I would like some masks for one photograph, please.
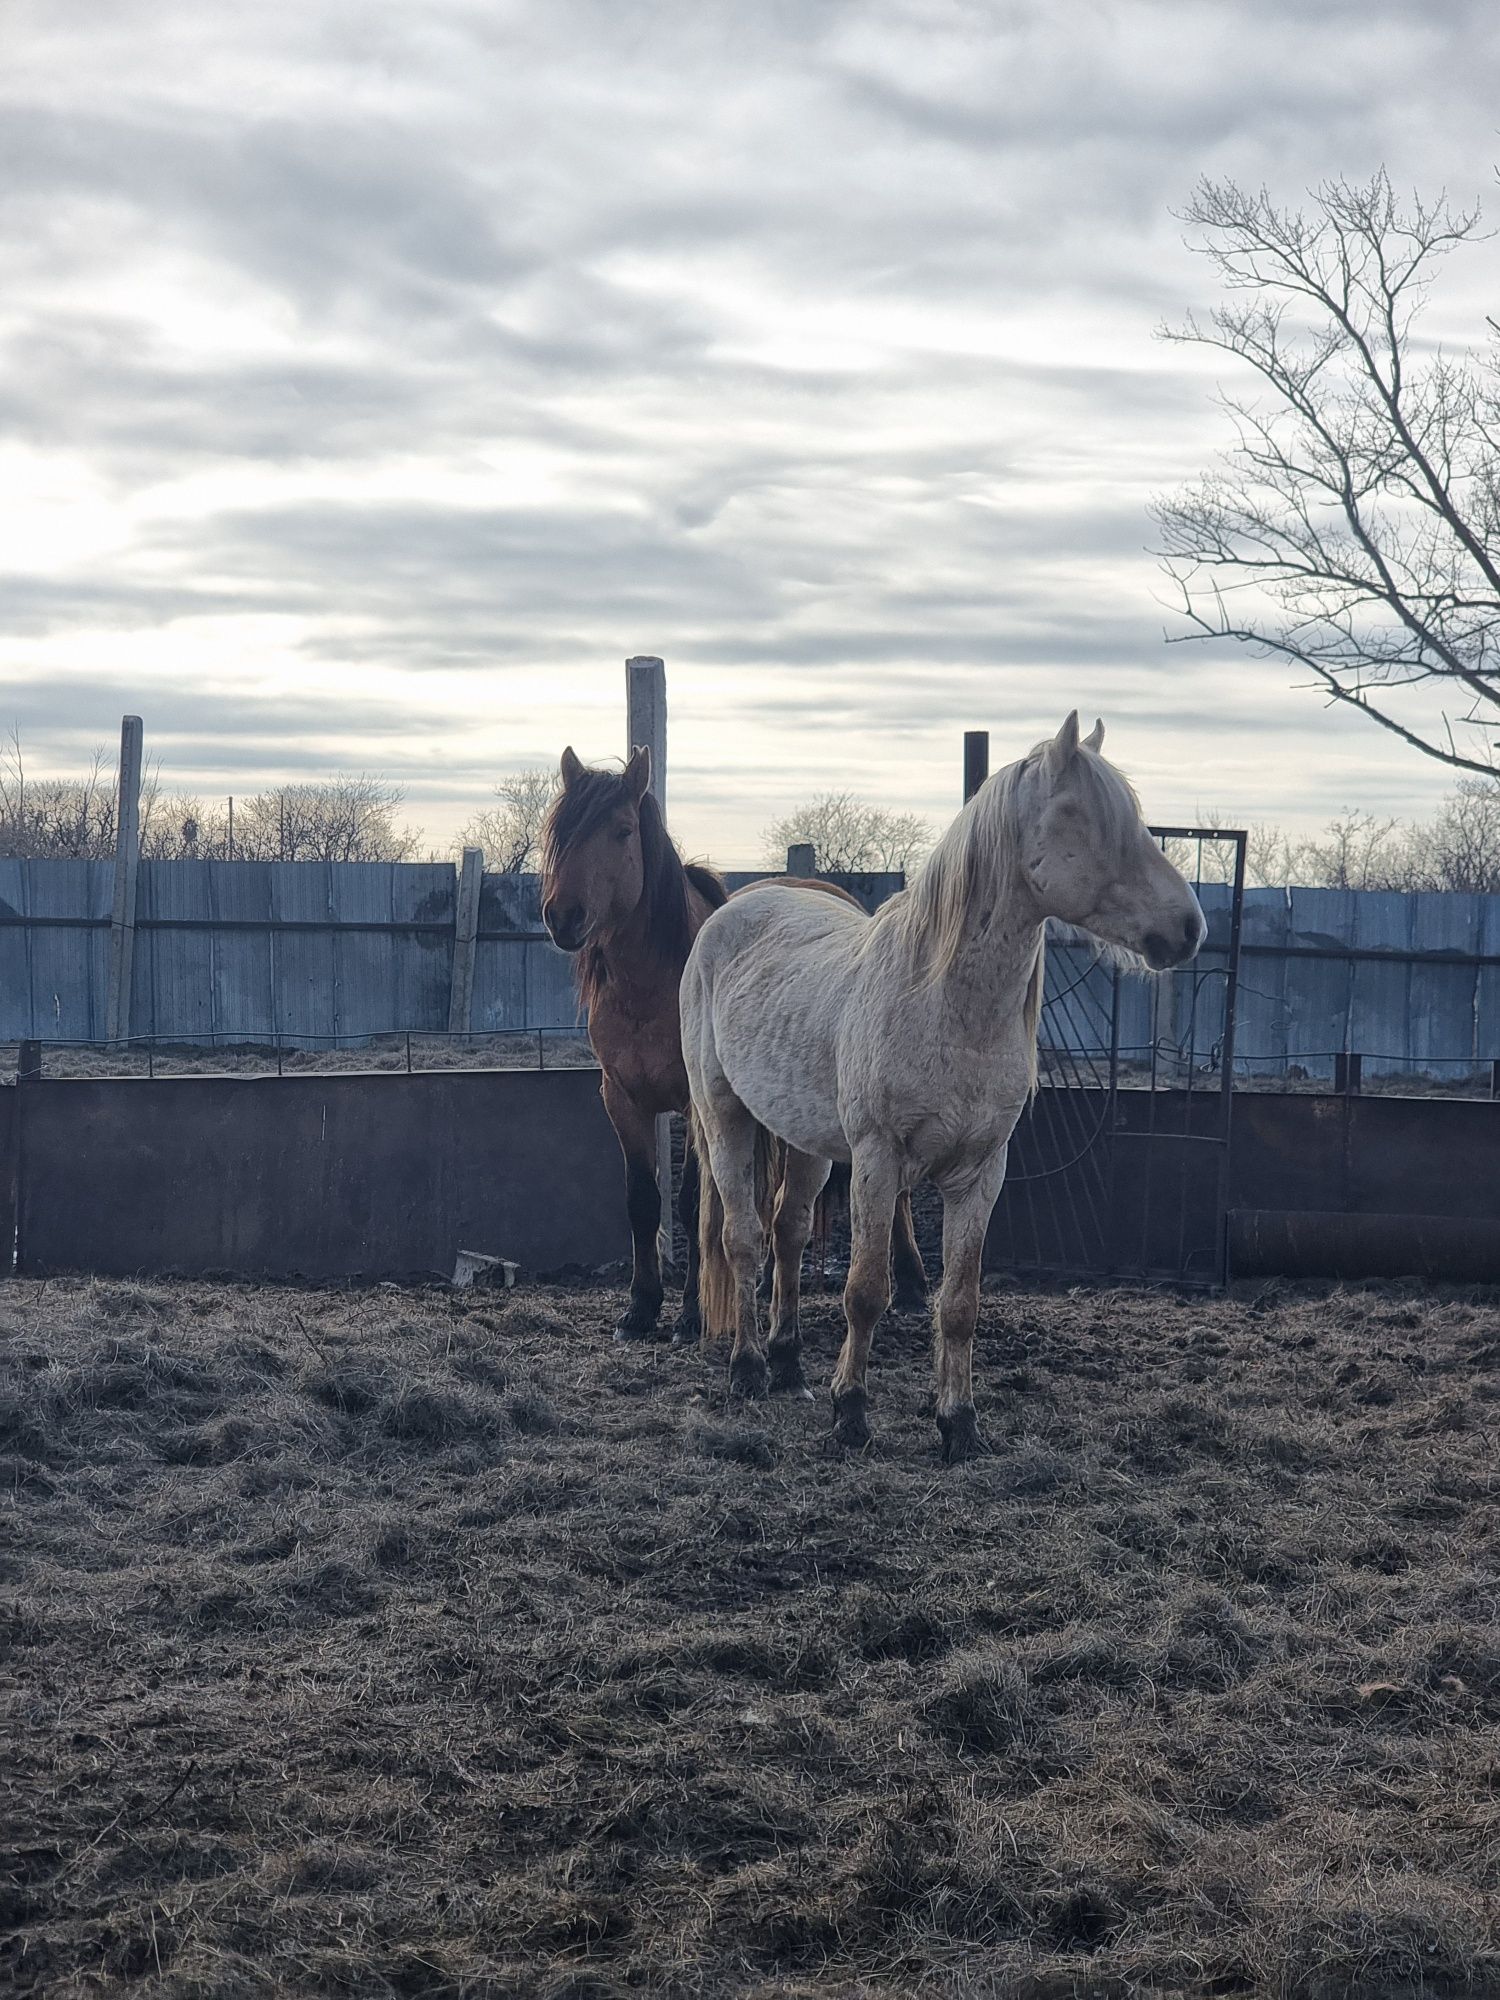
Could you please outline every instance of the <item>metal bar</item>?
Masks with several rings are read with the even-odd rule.
[[[453,935],[452,923],[415,920],[326,921],[277,918],[156,918],[139,918],[134,927],[136,931],[239,931],[334,933],[351,932]],[[39,915],[0,913],[0,927],[39,928],[109,929],[113,921],[111,917]],[[545,930],[527,931],[477,932],[478,938],[514,941],[546,941]]]
[[[988,730],[973,730],[964,732],[963,745],[963,799],[965,804],[972,799],[987,779],[989,774],[990,739]]]
[[[1243,900],[1248,838],[1244,832],[1238,832],[1236,838],[1235,867],[1230,906],[1230,934],[1225,969],[1224,1022],[1220,1054],[1220,1133],[1222,1144],[1216,1200],[1219,1221],[1215,1281],[1221,1290],[1229,1282],[1229,1249],[1227,1211],[1232,1142],[1232,1101],[1235,1048],[1238,971],[1242,948]]]

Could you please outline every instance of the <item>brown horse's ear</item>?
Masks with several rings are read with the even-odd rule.
[[[1077,711],[1073,710],[1068,716],[1056,736],[1047,746],[1044,761],[1047,774],[1054,782],[1060,778],[1072,763],[1079,746],[1079,725]]]
[[[560,762],[560,771],[563,785],[565,789],[571,786],[582,773],[585,768],[570,745],[563,750]]]
[[[1087,737],[1083,739],[1084,747],[1097,754],[1102,751],[1104,739],[1104,726],[1101,719],[1096,719],[1095,725]]]
[[[650,748],[644,745],[635,747],[625,767],[623,776],[626,787],[637,804],[650,785]]]

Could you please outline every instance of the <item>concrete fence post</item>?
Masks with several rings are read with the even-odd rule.
[[[665,821],[667,805],[667,701],[664,660],[656,656],[634,656],[626,660],[627,702],[626,757],[642,745],[650,752],[650,788]],[[662,1218],[658,1239],[662,1260],[671,1262],[674,1249],[672,1148],[670,1117],[662,1116],[656,1120],[657,1177],[662,1199]]]
[[[142,764],[143,728],[141,717],[128,715],[122,719],[117,801],[116,836],[105,1039],[115,1045],[127,1038],[131,1030],[131,1003],[139,848],[139,802]]]
[[[465,847],[458,876],[448,1033],[467,1035],[472,1029],[472,1003],[477,935],[484,863],[483,850],[478,847]]]
[[[800,842],[788,846],[786,857],[786,872],[790,877],[809,878],[815,874],[816,850],[813,842]]]

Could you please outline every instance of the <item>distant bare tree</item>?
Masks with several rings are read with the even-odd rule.
[[[541,824],[558,788],[559,778],[555,767],[527,767],[501,781],[494,789],[495,805],[472,816],[456,839],[456,849],[474,845],[483,849],[487,869],[503,873],[519,873],[538,866]]]
[[[420,833],[397,822],[396,815],[404,796],[402,789],[377,776],[365,774],[273,787],[235,803],[233,858],[299,861],[405,861],[415,857],[420,845]],[[212,833],[216,853],[227,848],[227,827],[221,836],[217,823]]]
[[[1413,886],[1408,832],[1395,818],[1384,818],[1351,808],[1329,822],[1323,835],[1287,845],[1289,879],[1299,885],[1340,889],[1405,889]]]
[[[106,750],[95,749],[87,772],[80,778],[31,777],[19,733],[14,729],[0,754],[0,855],[7,857],[106,859],[114,854],[118,805],[116,770]],[[142,776],[140,796],[140,831],[142,852],[151,856],[173,852],[173,824],[180,819],[179,802],[163,793],[158,769],[149,766]]]
[[[1234,880],[1235,848],[1232,842],[1207,840],[1200,843],[1172,838],[1165,843],[1165,853],[1190,880],[1228,884]],[[1279,829],[1260,821],[1247,825],[1245,879],[1247,886],[1270,886],[1285,882],[1287,841]],[[1228,817],[1217,809],[1199,808],[1194,813],[1194,824],[1212,833],[1229,829]]]
[[[1310,213],[1280,207],[1229,182],[1200,181],[1185,217],[1232,299],[1163,337],[1222,350],[1260,378],[1256,396],[1220,394],[1237,436],[1218,471],[1154,508],[1164,565],[1179,588],[1191,639],[1232,639],[1306,669],[1319,689],[1434,759],[1485,776],[1500,767],[1500,354],[1418,357],[1411,328],[1436,261],[1477,232],[1478,213],[1456,213],[1444,202],[1399,204],[1383,171],[1363,186],[1336,180],[1317,190]]]
[[[810,842],[815,849],[815,866],[824,873],[853,873],[907,870],[924,855],[932,843],[929,823],[917,815],[896,813],[862,800],[849,792],[823,793],[767,827],[762,834],[763,856],[769,866],[784,867],[787,847]]]
[[[406,860],[415,855],[421,836],[395,821],[402,791],[380,779],[361,775],[274,788],[235,802],[233,857],[241,859],[338,860]],[[108,859],[116,850],[117,774],[105,751],[97,750],[82,778],[34,778],[28,772],[20,738],[14,731],[0,756],[0,857]],[[140,850],[147,859],[223,858],[230,853],[226,808],[206,809],[191,795],[163,790],[158,769],[143,775],[140,802]]]
[[[1430,822],[1410,828],[1407,840],[1411,886],[1418,888],[1488,894],[1500,893],[1500,783],[1479,778],[1463,780]]]

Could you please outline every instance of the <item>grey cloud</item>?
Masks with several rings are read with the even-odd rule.
[[[105,9],[56,0],[0,79],[0,436],[83,472],[123,505],[189,473],[216,472],[215,498],[189,519],[146,508],[125,548],[32,565],[0,548],[0,699],[60,746],[87,739],[77,712],[147,704],[106,672],[51,672],[69,641],[282,612],[301,621],[298,654],[329,692],[263,707],[205,658],[204,688],[154,687],[158,736],[184,768],[257,773],[396,761],[439,803],[483,789],[461,709],[432,702],[432,676],[462,670],[502,709],[512,670],[551,669],[560,742],[577,667],[646,646],[705,671],[746,795],[764,792],[786,728],[835,731],[850,775],[904,731],[931,745],[997,699],[1043,716],[1064,682],[1117,691],[1121,716],[1175,744],[1199,770],[1246,686],[1259,690],[1265,736],[1285,759],[1316,714],[1269,669],[1219,668],[1161,649],[1143,496],[1209,459],[1220,438],[1202,379],[1161,351],[1142,361],[1152,327],[1206,293],[1167,213],[1204,169],[1274,177],[1288,198],[1329,168],[1389,161],[1402,182],[1444,180],[1469,147],[1476,186],[1488,180],[1494,10],[1387,0],[1065,10],[978,4],[947,11],[881,0],[762,10],[718,0],[630,8],[579,0],[532,9],[341,10],[320,0],[220,11],[164,0]],[[151,290],[162,259],[201,300],[247,299],[245,336],[200,344]],[[526,449],[558,466],[559,490],[492,501],[482,469]],[[410,676],[410,719],[362,698],[373,665]],[[1183,59],[1164,67],[1131,60],[1134,35],[1152,32]],[[376,499],[398,461],[435,497]],[[1054,354],[1013,330],[1034,314],[1058,330]],[[674,796],[708,803],[725,782],[687,776]],[[255,478],[243,505],[221,497],[239,472]],[[445,476],[471,484],[473,506],[442,491]],[[967,37],[942,56],[946,21]]]

